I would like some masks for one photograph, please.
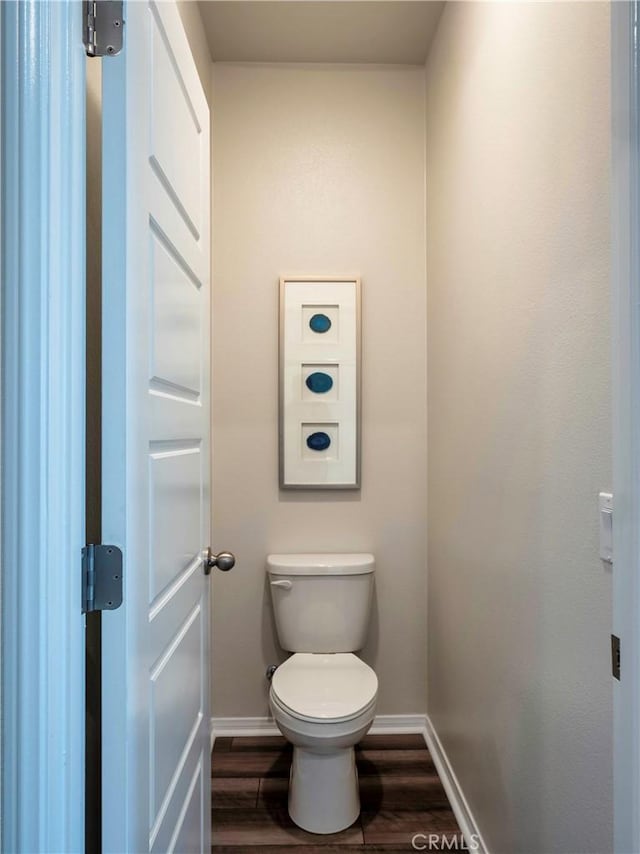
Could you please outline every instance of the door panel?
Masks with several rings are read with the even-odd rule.
[[[202,814],[202,804],[207,798],[203,796],[202,787],[205,783],[199,767],[195,771],[186,799],[184,807],[174,834],[175,840],[172,840],[168,848],[169,854],[176,852],[180,854],[197,854],[199,850],[199,837],[198,830],[204,820],[209,821],[209,813]]]
[[[150,540],[149,544],[150,564],[150,591],[149,602],[153,612],[158,604],[158,597],[168,592],[198,558],[204,538],[200,515],[203,487],[202,455],[200,447],[181,449],[176,451],[154,450],[156,444],[152,444],[150,455],[149,497],[150,507]]]
[[[129,2],[127,6],[124,53],[103,64],[104,223],[103,364],[103,538],[122,546],[124,554],[124,602],[120,610],[103,614],[103,848],[104,852],[181,851],[203,852],[209,848],[209,591],[202,560],[209,541],[210,464],[209,361],[209,112],[174,2]]]
[[[199,663],[202,657],[202,608],[197,604],[177,633],[168,649],[164,650],[150,672],[150,703],[149,714],[150,726],[149,751],[151,767],[150,780],[150,827],[155,826],[164,811],[166,802],[172,795],[177,781],[176,777],[181,773],[189,748],[197,736],[202,715],[203,688]],[[180,688],[180,702],[176,704],[176,687]]]
[[[203,322],[201,284],[177,251],[158,235],[154,233],[152,241],[152,255],[151,298],[153,310],[152,329],[152,379],[158,385],[166,382],[168,391],[173,385],[176,393],[196,401],[201,393],[201,371],[202,328]]]
[[[151,111],[150,157],[152,166],[187,223],[194,237],[198,240],[202,227],[203,194],[208,190],[201,184],[203,151],[203,130],[197,107],[185,83],[173,49],[156,7],[152,12],[150,48]],[[188,147],[190,158],[175,158],[176,147]],[[167,110],[167,103],[171,104],[171,109]]]

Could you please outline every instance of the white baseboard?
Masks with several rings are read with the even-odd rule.
[[[211,721],[212,738],[219,737],[264,736],[279,735],[279,731],[272,717],[213,717]],[[423,713],[418,715],[380,715],[376,717],[370,730],[370,734],[423,734],[426,726],[426,717]]]
[[[376,715],[369,734],[421,734],[424,738],[463,835],[470,850],[476,854],[489,854],[459,783],[438,736],[428,716],[423,714],[414,715]],[[216,737],[268,736],[279,735],[279,731],[272,717],[213,717],[211,721],[212,745]]]
[[[211,722],[211,727],[213,738],[225,737],[260,736],[266,736],[279,735],[280,733],[272,717],[212,717]]]
[[[426,716],[422,714],[414,715],[379,715],[375,717],[374,721],[369,733],[373,735],[380,734],[423,734],[425,727]]]
[[[425,726],[423,732],[426,743],[441,781],[448,797],[461,831],[470,850],[476,854],[490,854],[481,834],[462,789],[441,742],[428,716],[425,716]]]

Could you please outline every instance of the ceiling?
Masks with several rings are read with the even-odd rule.
[[[300,62],[424,64],[444,3],[433,0],[426,2],[419,0],[200,0],[199,5],[213,61],[258,62]]]

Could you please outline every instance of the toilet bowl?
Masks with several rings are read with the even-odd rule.
[[[290,777],[288,809],[292,820],[303,829],[320,834],[335,833],[348,827],[359,817],[360,805],[354,747],[368,731],[374,719],[378,685],[376,674],[368,665],[351,653],[295,653],[274,672],[269,699],[272,713],[278,727],[294,748]]]
[[[293,746],[289,791],[289,813],[294,822],[305,830],[320,834],[335,833],[351,825],[358,818],[360,806],[354,746],[368,731],[374,719],[378,682],[375,672],[353,653],[365,646],[373,589],[374,557],[369,554],[316,554],[269,555],[267,569],[279,641],[282,648],[293,653],[273,674],[269,696],[270,706],[276,725]]]

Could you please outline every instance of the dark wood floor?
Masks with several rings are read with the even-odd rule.
[[[416,850],[410,843],[414,834],[422,834],[417,843],[427,846],[429,851],[462,849],[462,840],[457,823],[422,736],[366,736],[356,750],[362,811],[358,820],[349,828],[337,834],[323,835],[310,834],[294,825],[287,813],[287,795],[291,748],[281,737],[241,738],[216,738],[212,758],[212,849],[215,854],[237,854],[265,848],[264,854],[350,854],[354,852],[395,852]]]

